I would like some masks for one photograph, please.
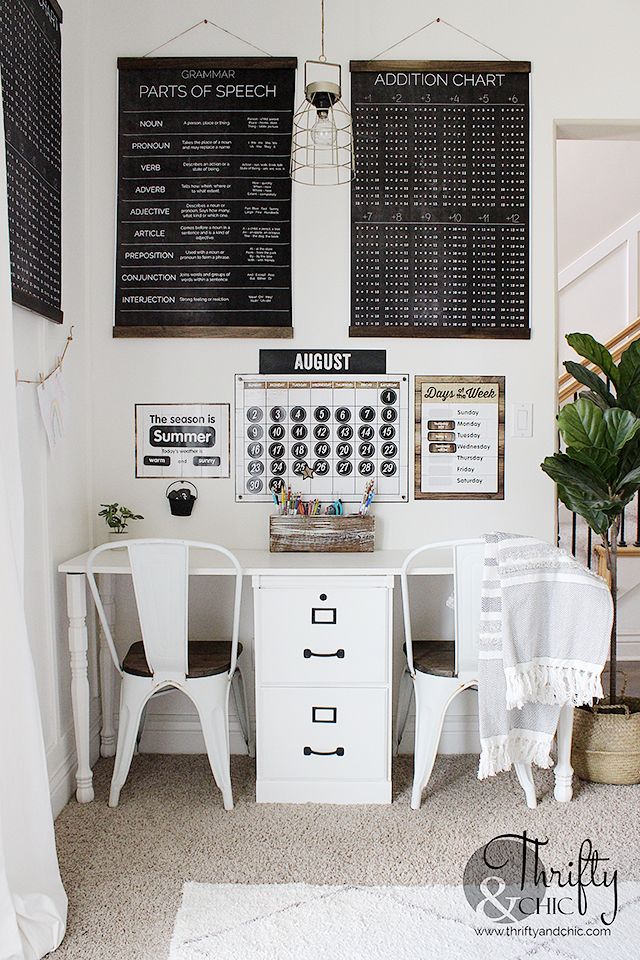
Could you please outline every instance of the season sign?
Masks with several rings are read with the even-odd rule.
[[[118,224],[114,336],[292,336],[291,308],[291,183],[289,171],[296,61],[292,59],[119,59],[119,107]]]
[[[229,477],[229,404],[179,404],[157,405],[137,404],[135,410],[136,450],[136,476],[140,478],[158,477],[169,478],[184,478]]]
[[[196,445],[210,447],[214,446],[216,437],[215,428],[210,426],[199,428],[180,426],[171,427],[159,426],[152,426],[149,431],[149,440],[152,446],[167,446],[175,448],[184,448]]]

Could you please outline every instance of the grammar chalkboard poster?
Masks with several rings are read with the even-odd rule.
[[[350,336],[529,338],[529,62],[371,62],[351,62],[351,91],[357,177],[352,183],[352,305]]]
[[[0,0],[0,63],[5,134],[12,296],[14,302],[57,322],[62,322],[61,293],[61,36],[62,11],[56,0]]]
[[[292,337],[291,278],[291,182],[289,174],[296,59],[131,58],[119,59],[119,155],[114,336],[187,336]]]

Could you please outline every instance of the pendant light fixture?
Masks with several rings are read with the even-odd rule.
[[[350,182],[355,175],[352,117],[341,99],[341,64],[328,62],[325,53],[325,29],[324,0],[321,0],[321,52],[317,60],[305,61],[305,99],[294,115],[290,173],[294,181],[312,185],[332,185]],[[309,66],[317,78],[309,80]]]

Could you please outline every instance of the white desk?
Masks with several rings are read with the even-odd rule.
[[[266,551],[236,550],[236,555],[246,576],[252,576],[255,596],[268,585],[289,590],[296,586],[292,578],[299,584],[314,587],[328,578],[346,578],[355,586],[377,586],[389,590],[385,657],[387,666],[385,675],[380,675],[377,689],[386,689],[384,709],[387,717],[385,732],[386,788],[378,790],[379,802],[386,802],[382,796],[390,793],[391,614],[390,599],[394,575],[399,575],[406,551],[378,551],[367,554],[272,554]],[[90,692],[87,668],[88,637],[86,622],[87,609],[85,572],[88,552],[60,564],[59,571],[66,575],[69,628],[68,634],[72,682],[72,702],[78,763],[76,796],[79,802],[90,802],[94,796],[90,758]],[[115,752],[114,703],[115,693],[114,670],[106,643],[100,638],[100,679],[102,706],[101,756],[113,756]],[[111,625],[115,623],[115,603],[114,576],[130,574],[127,551],[106,551],[95,566],[95,572],[101,576],[101,590],[106,613]],[[209,553],[192,549],[190,559],[190,572],[194,575],[232,574],[234,570]],[[443,551],[429,557],[430,566],[414,571],[429,575],[452,574],[450,555]],[[257,663],[260,664],[260,644],[265,643],[265,619],[258,607],[257,630]],[[263,677],[259,671],[257,679],[258,702],[266,703],[265,689],[272,685],[273,678]],[[281,793],[264,787],[264,799],[281,799]],[[324,790],[324,798],[336,803],[336,792],[328,788]],[[258,724],[270,722],[267,713],[261,714],[258,706]],[[344,694],[350,692],[347,687],[338,683]],[[303,790],[299,799],[311,799]],[[261,756],[258,752],[258,767],[260,779]],[[265,726],[265,743],[271,734]],[[290,691],[293,703],[296,691]]]

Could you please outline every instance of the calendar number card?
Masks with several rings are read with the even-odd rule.
[[[529,62],[351,62],[351,97],[354,126],[357,177],[352,183],[352,305],[350,336],[529,338]]]
[[[56,322],[62,323],[61,292],[61,36],[62,11],[56,0],[0,0],[0,64],[5,135],[12,297],[14,302]]]
[[[415,499],[504,499],[504,435],[505,377],[415,376]]]
[[[292,337],[291,258],[291,182],[289,174],[296,59],[123,58],[119,60],[119,133],[117,247],[114,336]]]
[[[360,502],[367,481],[374,479],[376,501],[406,501],[408,496],[408,376],[388,374],[355,378],[318,375],[309,378],[293,376],[249,375],[236,377],[236,414],[235,437],[236,493],[237,501],[271,501],[285,486],[305,497],[318,498],[326,505],[338,498],[345,502]]]

